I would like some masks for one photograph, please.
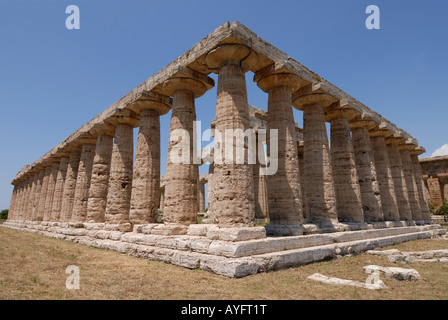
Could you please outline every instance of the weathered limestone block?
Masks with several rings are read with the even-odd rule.
[[[169,97],[158,94],[152,93],[144,100],[135,101],[131,106],[133,110],[140,114],[139,129],[135,157],[132,188],[130,214],[130,220],[133,224],[152,223],[156,221],[159,204],[160,186],[160,116],[166,114],[170,109],[170,101]]]
[[[244,71],[241,62],[251,54],[251,49],[245,46],[228,44],[219,47],[209,52],[205,59],[207,66],[211,69],[218,70],[218,80],[216,114],[215,131],[221,133],[222,137],[215,136],[214,163],[213,190],[213,213],[217,224],[222,227],[253,227],[255,222],[255,208],[252,165],[248,163],[248,145],[244,142],[244,163],[238,163],[234,152],[232,159],[226,160],[226,149],[225,136],[229,136],[229,130],[240,130],[244,132],[250,128],[249,111]]]
[[[345,285],[359,287],[373,290],[386,289],[388,288],[384,283],[382,280],[379,280],[375,283],[368,283],[349,280],[337,278],[335,277],[328,277],[318,273],[316,273],[308,277],[308,279],[317,281],[329,284],[338,285]]]
[[[392,136],[386,139],[388,155],[394,187],[400,219],[406,221],[412,220],[412,214],[409,203],[409,197],[404,174],[403,170],[403,166],[400,153],[398,147],[398,141]]]
[[[95,155],[93,161],[91,179],[87,207],[87,216],[86,221],[90,223],[97,223],[104,222],[106,209],[109,178],[111,160],[113,143],[113,133],[109,128],[109,132],[100,134],[98,136],[95,151]]]
[[[130,202],[132,189],[133,161],[133,127],[138,126],[135,113],[129,110],[124,110],[122,116],[109,119],[110,122],[116,125],[115,130],[115,138],[112,152],[110,174],[108,188],[106,211],[105,220],[106,224],[125,224],[129,223]]]
[[[51,215],[51,221],[59,221],[60,219],[62,204],[62,200],[63,192],[67,171],[69,158],[65,157],[61,157],[59,168],[58,170],[55,188],[52,208]]]
[[[95,154],[95,144],[91,143],[84,143],[82,147],[75,190],[73,201],[73,208],[70,221],[75,222],[84,222],[86,218],[87,214],[87,205],[89,197],[89,191],[92,171],[93,161]]]
[[[413,174],[412,167],[412,162],[410,156],[409,151],[405,146],[400,149],[400,154],[402,162],[403,173],[406,183],[408,194],[408,198],[410,207],[412,214],[412,218],[414,221],[418,221],[422,220],[422,215],[420,205],[418,199],[417,185]]]
[[[384,220],[391,221],[397,221],[400,219],[398,210],[397,203],[392,175],[384,137],[382,132],[378,133],[376,131],[370,131],[371,136],[372,148],[380,191],[382,208]]]
[[[277,134],[278,164],[277,173],[267,176],[267,186],[268,208],[270,223],[266,228],[268,234],[281,235],[298,235],[302,234],[303,230],[300,225],[303,223],[302,200],[296,134],[294,119],[292,109],[292,93],[298,90],[304,83],[300,78],[294,75],[285,73],[276,74],[269,71],[267,75],[263,69],[254,76],[254,80],[261,89],[268,93],[267,142],[269,157],[274,156],[270,149],[272,136],[271,133],[275,129]]]
[[[335,108],[326,114],[329,119],[331,127],[331,150],[332,170],[337,204],[338,220],[341,222],[355,222],[359,223],[364,222],[364,216],[361,201],[361,194],[358,176],[355,163],[353,145],[349,126],[348,113],[342,109]]]
[[[70,221],[71,219],[73,207],[76,184],[81,153],[80,150],[72,150],[70,153],[66,177],[63,190],[62,202],[60,218],[60,221]]]
[[[336,198],[331,163],[329,145],[324,117],[324,106],[327,106],[334,102],[333,98],[325,94],[304,93],[300,92],[294,94],[293,102],[294,106],[304,111],[303,115],[304,119],[304,170],[306,219],[307,223],[313,223],[330,226],[338,224],[338,220]],[[306,86],[305,90],[310,90]]]
[[[352,137],[357,170],[360,188],[363,212],[365,221],[370,222],[383,221],[383,214],[381,210],[381,200],[377,176],[369,133],[369,127],[373,126],[376,122],[372,121],[352,121],[350,125],[352,129]]]
[[[428,206],[425,200],[424,193],[424,189],[422,171],[421,165],[418,159],[418,155],[416,155],[421,153],[418,150],[417,152],[411,151],[410,153],[412,164],[412,169],[416,183],[417,186],[418,198],[419,203],[423,220],[428,221],[432,220],[431,219],[431,218]]]

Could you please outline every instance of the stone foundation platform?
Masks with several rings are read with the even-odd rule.
[[[159,224],[137,225],[129,232],[129,226],[112,226],[99,223],[94,224],[23,221],[7,221],[1,226],[21,231],[25,231],[82,244],[93,247],[111,250],[153,260],[157,260],[192,269],[199,268],[229,277],[242,277],[262,272],[297,266],[351,254],[358,254],[412,240],[432,238],[437,235],[444,235],[447,231],[436,224],[424,225],[403,222],[385,223],[383,229],[378,225],[365,224],[361,230],[311,234],[285,237],[267,237],[264,227],[246,228],[219,228],[215,225],[207,224],[200,224],[178,229],[174,226],[168,227]],[[312,232],[319,232],[315,227]]]

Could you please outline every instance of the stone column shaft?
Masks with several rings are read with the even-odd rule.
[[[383,212],[384,220],[389,221],[396,221],[400,220],[392,175],[385,141],[383,136],[373,136],[371,139],[375,164],[380,191],[382,208]]]
[[[45,220],[44,217],[48,217],[45,214],[45,207],[48,190],[48,185],[52,167],[50,166],[49,166],[45,168],[45,171],[42,184],[41,192],[39,198],[39,205],[38,216],[42,218],[41,220]]]
[[[79,166],[80,161],[81,151],[77,150],[72,150],[70,154],[67,170],[66,177],[63,190],[62,203],[61,208],[60,221],[66,222],[71,220],[73,208],[75,192]]]
[[[53,221],[60,221],[61,210],[62,206],[62,199],[64,186],[67,172],[68,164],[69,159],[66,157],[61,158],[59,169],[57,176],[55,188],[52,208],[51,219]]]
[[[130,221],[134,224],[155,223],[157,218],[157,208],[159,207],[160,185],[160,114],[165,114],[169,109],[168,105],[152,101],[140,101],[133,103],[141,107],[140,116],[139,129],[135,157],[132,190],[130,212]]]
[[[401,160],[401,156],[398,148],[398,144],[392,141],[387,142],[388,157],[390,162],[392,178],[393,179],[394,187],[400,219],[404,221],[408,221],[412,220],[412,215],[409,203],[409,199],[408,192],[404,175],[403,170],[403,165]]]
[[[41,196],[42,190],[42,186],[44,174],[44,170],[40,170],[37,174],[38,178],[37,177],[36,191],[34,199],[33,204],[32,212],[33,220],[38,221],[42,221],[43,217],[39,215],[39,201]]]
[[[130,203],[132,188],[133,160],[133,126],[124,122],[120,122],[116,124],[115,133],[115,137],[112,152],[110,173],[107,198],[106,213],[105,220],[107,224],[125,224],[129,223],[129,219]]]
[[[410,157],[409,150],[404,149],[400,149],[400,154],[402,162],[403,173],[406,183],[407,190],[409,203],[412,214],[412,219],[416,221],[422,220],[421,210],[418,199],[418,195],[416,182],[412,170],[412,162]]]
[[[105,217],[110,170],[113,142],[113,136],[105,134],[99,134],[97,140],[94,159],[93,158],[92,172],[87,205],[87,216],[86,221],[90,223],[100,223],[105,221]]]
[[[47,191],[45,205],[44,217],[43,221],[52,221],[52,215],[51,217],[55,188],[58,171],[60,165],[59,161],[53,163],[51,168],[51,172],[49,176],[48,181]]]
[[[193,163],[193,123],[196,119],[194,96],[192,92],[186,91],[176,91],[173,95],[173,103],[170,126],[170,133],[166,171],[166,175],[167,179],[165,187],[164,220],[164,224],[179,224],[188,225],[197,222],[198,198],[198,179],[199,174],[197,165]],[[189,155],[183,155],[185,162],[179,163],[174,163],[170,160],[173,153],[179,154],[179,134],[178,130],[184,130],[188,132],[188,136],[182,137],[181,143],[183,147],[182,152],[186,151]],[[188,142],[183,140],[188,138]]]
[[[306,218],[308,223],[326,224],[338,224],[336,198],[331,163],[329,145],[324,118],[323,106],[317,103],[304,106],[304,154],[305,190],[306,194],[305,198]]]
[[[199,183],[198,186],[198,213],[205,213],[205,184],[203,183]]]
[[[9,208],[8,216],[8,220],[14,220],[14,218],[13,218],[15,214],[16,204],[17,192],[18,188],[17,185],[14,185],[13,190],[11,197]]]
[[[250,227],[255,225],[255,208],[252,166],[248,164],[247,157],[242,165],[235,162],[235,153],[232,163],[228,163],[216,161],[219,152],[224,160],[226,151],[225,138],[226,129],[239,129],[243,131],[250,128],[249,114],[246,88],[245,75],[240,65],[230,64],[222,65],[219,70],[217,94],[216,116],[215,129],[222,134],[221,148],[215,147],[215,154],[213,185],[213,213],[215,218],[215,222],[221,227]],[[247,144],[244,151],[247,156]]]
[[[423,178],[421,165],[419,161],[418,156],[410,152],[411,156],[412,168],[417,187],[418,197],[419,204],[421,209],[422,219],[429,222],[431,221],[431,218],[428,206],[425,200],[423,188]]]
[[[37,196],[36,192],[37,190],[38,177],[39,177],[38,173],[34,173],[33,177],[32,178],[32,183],[31,192],[29,200],[27,212],[28,212],[27,216],[27,220],[31,221],[34,220],[33,209],[34,205],[34,201]]]
[[[352,136],[357,170],[362,202],[362,206],[365,220],[367,222],[375,222],[383,220],[383,214],[381,208],[381,200],[377,176],[369,133],[368,129],[364,127],[360,127],[352,129]]]
[[[340,115],[330,120],[331,128],[331,150],[332,168],[337,204],[338,220],[341,222],[364,222],[364,217],[361,202],[361,194],[358,177],[354,157],[354,152],[348,120]]]
[[[95,153],[95,144],[90,143],[86,143],[82,145],[82,149],[79,164],[75,190],[73,201],[73,207],[71,217],[71,222],[85,222],[87,214],[87,207],[89,195],[89,191],[94,157]]]

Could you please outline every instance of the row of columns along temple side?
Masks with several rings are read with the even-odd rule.
[[[342,225],[363,229],[368,224],[383,224],[387,221],[404,221],[409,224],[428,224],[431,220],[424,194],[424,184],[418,156],[423,150],[384,124],[353,108],[288,70],[279,68],[272,64],[255,72],[254,79],[260,89],[268,95],[267,111],[264,115],[269,136],[269,129],[278,129],[278,169],[275,174],[259,177],[259,165],[232,163],[213,163],[208,178],[209,221],[222,228],[253,228],[257,218],[266,218],[269,223],[266,227],[266,234],[284,236],[326,231],[339,231]],[[168,156],[162,194],[160,170],[160,117],[171,111],[171,116],[168,152],[176,150],[178,141],[175,133],[177,129],[186,129],[190,134],[190,156],[193,157],[193,123],[196,119],[195,101],[215,85],[214,80],[205,74],[185,67],[152,91],[146,93],[112,115],[44,162],[30,168],[14,184],[8,220],[83,223],[101,223],[121,231],[132,231],[134,225],[156,224],[158,207],[163,210],[163,225],[168,234],[185,234],[189,225],[197,223],[197,213],[205,211],[204,179],[200,180],[198,165],[191,159],[189,164],[172,163]],[[247,96],[245,74],[257,60],[257,53],[247,46],[239,43],[225,43],[208,52],[204,59],[207,68],[218,74],[215,129],[223,132],[227,129],[251,129],[251,116]],[[299,140],[293,114],[293,107],[303,112],[303,140]],[[139,130],[134,156],[133,131],[137,126]],[[330,123],[330,140],[327,135],[326,122]]]

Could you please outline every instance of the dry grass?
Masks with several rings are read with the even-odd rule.
[[[390,289],[384,290],[370,290],[359,288],[335,286],[318,283],[307,279],[309,275],[317,272],[329,276],[360,281],[365,281],[368,275],[364,273],[363,266],[370,264],[385,266],[396,266],[385,258],[365,254],[288,269],[254,275],[240,279],[230,279],[201,270],[190,270],[156,261],[151,261],[45,237],[29,233],[0,228],[0,299],[144,299],[161,300],[168,299],[231,300],[258,299],[265,300],[290,299],[448,299],[448,263],[417,263],[410,265],[397,265],[406,268],[414,268],[423,276],[420,282],[401,282],[396,280],[382,279]],[[415,251],[448,248],[448,240],[420,240],[401,244],[393,247],[405,251]],[[65,270],[68,265],[77,265],[80,269],[80,290],[67,290],[64,285],[67,277]]]

